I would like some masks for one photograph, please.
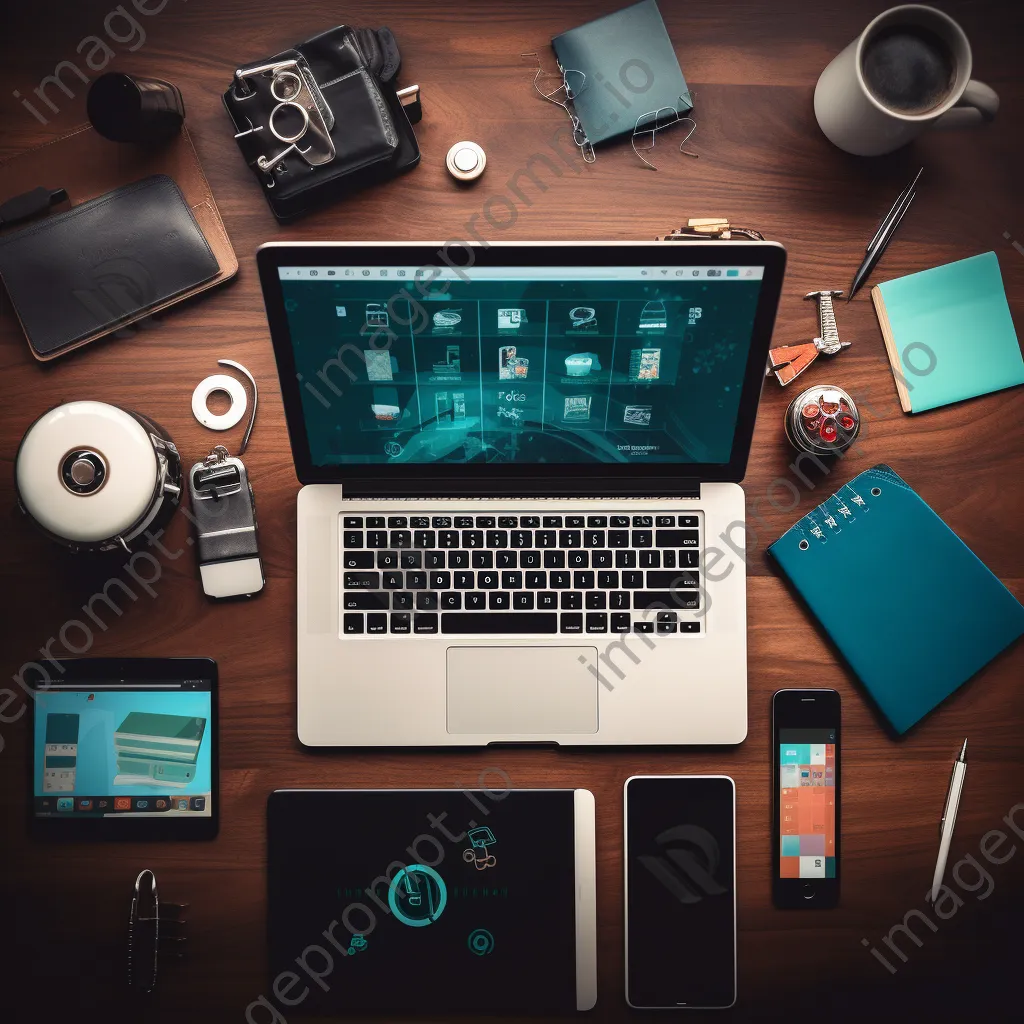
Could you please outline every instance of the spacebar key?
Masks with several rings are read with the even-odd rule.
[[[553,613],[503,613],[494,611],[485,613],[441,613],[441,632],[467,634],[504,633],[553,634],[557,632],[557,615]]]

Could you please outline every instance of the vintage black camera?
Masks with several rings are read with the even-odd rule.
[[[355,189],[390,178],[417,165],[420,151],[411,125],[421,117],[418,85],[398,91],[395,82],[402,58],[390,29],[355,29],[339,26],[266,60],[239,67],[223,101],[234,126],[236,140],[246,160],[256,173],[272,211],[279,220],[287,221]]]

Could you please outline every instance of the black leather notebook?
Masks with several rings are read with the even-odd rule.
[[[167,175],[153,175],[31,224],[15,232],[0,235],[0,276],[31,346],[39,358],[47,358],[88,338],[106,333],[218,275],[220,267],[178,186]]]

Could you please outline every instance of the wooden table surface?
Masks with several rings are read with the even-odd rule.
[[[265,799],[274,787],[452,787],[471,783],[490,765],[507,772],[514,787],[587,787],[598,800],[599,998],[595,1019],[624,1020],[621,787],[633,773],[729,773],[737,782],[738,808],[739,1020],[800,1013],[835,1020],[923,1011],[936,1020],[1008,1013],[1022,909],[1024,854],[996,867],[979,857],[981,840],[1000,823],[1024,795],[1022,648],[1006,653],[900,742],[887,737],[848,673],[765,559],[765,547],[827,494],[877,461],[892,464],[1018,597],[1024,595],[1024,547],[1020,540],[1024,453],[1020,392],[993,395],[911,418],[901,412],[867,289],[838,310],[840,333],[853,347],[806,377],[833,380],[853,393],[864,413],[862,444],[827,477],[800,478],[781,427],[790,392],[765,384],[745,486],[753,550],[749,559],[749,736],[734,749],[308,752],[295,732],[295,479],[254,261],[256,245],[271,239],[462,239],[473,215],[488,239],[651,239],[689,216],[722,214],[784,243],[790,256],[774,343],[808,340],[817,325],[806,291],[847,286],[877,219],[923,163],[918,197],[873,280],[892,277],[995,249],[1019,329],[1024,322],[1024,215],[1021,195],[1024,7],[1011,1],[943,2],[973,40],[976,71],[1003,99],[996,123],[978,131],[933,133],[888,158],[854,159],[832,147],[815,126],[810,99],[818,72],[884,6],[883,2],[662,0],[662,12],[696,101],[695,159],[677,155],[669,138],[658,142],[656,174],[640,166],[627,144],[611,144],[590,167],[571,156],[517,196],[506,183],[535,153],[546,153],[563,112],[536,97],[522,52],[538,51],[549,68],[551,35],[618,7],[618,1],[271,3],[263,0],[124,0],[130,23],[106,0],[67,0],[12,9],[0,45],[0,155],[7,157],[84,121],[84,86],[66,72],[73,99],[51,89],[58,111],[43,125],[18,103],[63,59],[171,79],[185,92],[190,130],[242,265],[237,280],[124,340],[103,341],[45,367],[31,359],[7,303],[0,313],[0,505],[4,510],[3,673],[15,676],[105,582],[95,565],[51,546],[14,510],[13,461],[21,435],[34,418],[60,401],[91,398],[135,407],[167,426],[188,464],[208,451],[214,438],[191,418],[190,392],[223,356],[247,364],[261,383],[260,414],[247,461],[258,499],[267,589],[251,604],[212,605],[202,597],[192,556],[163,560],[155,597],[143,596],[92,636],[92,655],[207,655],[219,661],[222,831],[211,844],[37,844],[25,833],[27,716],[12,704],[0,719],[0,807],[3,817],[0,919],[7,942],[0,1018],[42,1022],[70,1009],[106,1020],[243,1021],[249,1004],[267,990],[265,949]],[[422,162],[417,170],[286,228],[277,226],[233,143],[220,96],[238,62],[267,55],[340,21],[393,28],[404,54],[401,82],[423,87]],[[771,906],[769,704],[773,690],[794,684],[836,686],[844,701],[843,898],[833,912],[780,912]],[[189,901],[190,959],[168,967],[145,1009],[122,1004],[123,947],[130,885],[143,865],[156,869],[165,899]],[[869,951],[910,909],[925,907],[951,761],[965,735],[970,737],[970,771],[950,861],[970,854],[990,872],[991,889],[965,866],[957,912],[932,932],[918,922],[893,975]],[[457,188],[443,169],[446,149],[464,137],[484,145],[489,167],[476,188]],[[190,527],[179,514],[168,532],[167,549],[180,550]],[[54,182],[73,181],[74,168],[54,167]],[[84,38],[99,34],[110,56]]]

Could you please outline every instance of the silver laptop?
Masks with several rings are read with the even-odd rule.
[[[744,476],[785,264],[783,247],[770,243],[700,241],[649,243],[513,243],[482,247],[432,243],[271,243],[259,249],[258,262],[300,489],[298,500],[298,736],[311,746],[550,744],[736,744],[747,734]]]

